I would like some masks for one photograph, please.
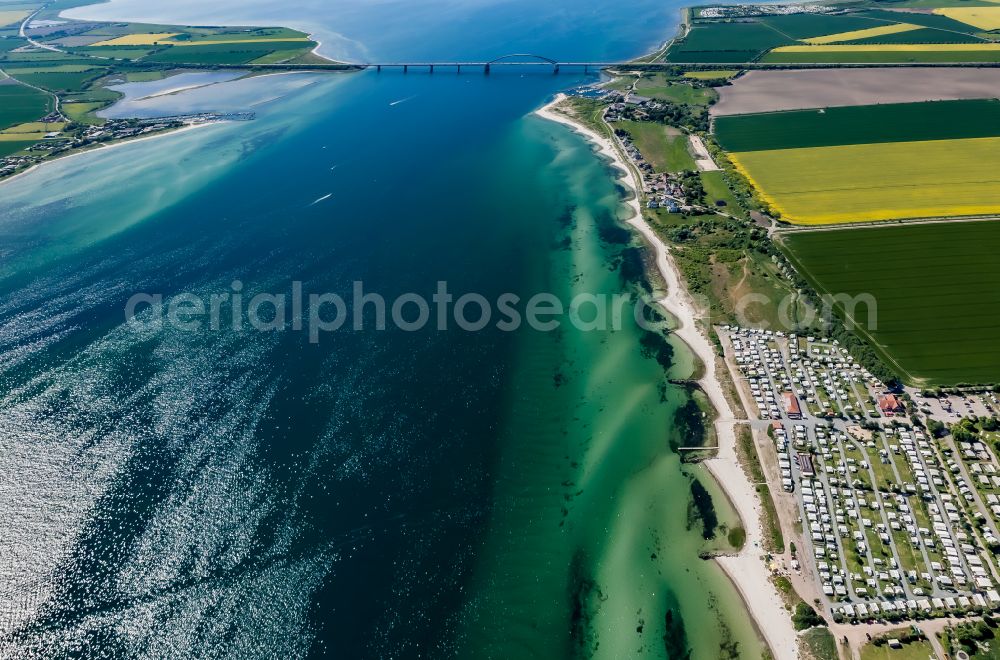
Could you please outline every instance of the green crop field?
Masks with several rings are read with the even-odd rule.
[[[33,141],[0,141],[0,159],[9,156],[30,146],[36,142],[32,140]]]
[[[672,46],[665,57],[666,61],[676,63],[740,64],[754,61],[761,55],[761,51],[725,51],[721,50],[715,51],[691,51],[677,50]]]
[[[37,63],[26,66],[10,67],[5,68],[11,76],[19,77],[26,74],[41,73],[77,73],[94,70],[94,64],[66,64],[54,62],[47,66],[43,63]]]
[[[783,248],[801,272],[822,294],[872,295],[877,303],[876,326],[864,331],[891,365],[914,382],[941,385],[964,383],[991,383],[1000,381],[1000,344],[997,340],[997,329],[1000,325],[1000,264],[994,256],[1000,243],[1000,222],[983,221],[875,227],[845,230],[792,232],[784,235]],[[859,321],[864,324],[866,307],[862,304],[855,310]]]
[[[123,60],[135,60],[140,59],[155,51],[150,48],[124,47],[102,47],[98,48],[90,47],[77,47],[70,50],[74,53],[90,57],[97,56],[103,58],[109,58]]]
[[[17,78],[31,85],[55,92],[80,92],[92,81],[105,73],[107,69],[94,69],[90,71],[75,73],[33,73],[16,76]]]
[[[53,105],[52,97],[38,90],[34,89],[8,81],[0,84],[0,130],[19,124],[37,120],[52,111]]]
[[[147,56],[144,60],[151,62],[205,64],[242,64],[259,58],[276,51],[300,50],[304,54],[314,46],[314,42],[291,42],[277,41],[275,42],[257,42],[222,44],[210,44],[194,46],[173,46]]]
[[[930,28],[923,28],[910,31],[894,33],[850,41],[849,43],[861,45],[870,44],[889,44],[960,43],[974,43],[979,42],[983,40],[970,34]]]
[[[794,40],[763,24],[753,23],[696,23],[685,39],[672,45],[666,56],[667,61],[690,62],[745,62],[754,59],[764,52],[774,47],[793,44]]]
[[[878,10],[870,10],[859,15],[881,20],[900,21],[930,28],[973,34],[977,31],[974,27],[939,14],[906,13]],[[944,2],[933,6],[945,6]],[[965,1],[962,6],[966,6]]]
[[[714,126],[718,142],[727,151],[740,152],[842,145],[970,138],[1000,136],[1000,100],[988,99],[838,107],[815,110],[791,111],[717,117]]]
[[[0,53],[6,53],[27,44],[24,40],[16,37],[7,37],[5,38],[0,38]]]
[[[1000,62],[1000,50],[968,51],[878,51],[836,52],[822,51],[818,49],[814,52],[769,52],[760,61],[764,63],[777,64],[834,64],[838,63],[849,64],[890,64],[913,63],[983,63]]]
[[[797,14],[781,15],[761,17],[759,21],[785,34],[794,39],[804,39],[826,35],[878,27],[886,25],[885,21],[879,21],[872,18],[855,15]],[[899,18],[894,20],[898,21],[903,19]]]
[[[665,57],[669,62],[740,63],[760,60],[765,63],[781,64],[949,62],[1000,62],[998,52],[966,52],[961,49],[926,52],[877,52],[872,51],[842,52],[823,50],[796,52],[768,52],[781,46],[801,45],[808,40],[826,38],[825,43],[847,43],[856,45],[945,44],[965,44],[988,43],[979,33],[979,29],[943,15],[908,13],[875,9],[837,14],[801,14],[762,16],[736,21],[695,19],[688,35],[670,47]],[[962,0],[975,4],[977,0]]]

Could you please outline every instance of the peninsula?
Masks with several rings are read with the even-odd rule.
[[[81,3],[68,0],[19,4],[13,10],[0,9],[0,180],[47,160],[122,141],[220,120],[252,119],[252,113],[223,114],[209,113],[154,119],[105,119],[99,114],[123,96],[112,88],[118,84],[157,81],[187,71],[230,69],[248,75],[321,66],[324,70],[356,69],[327,59],[314,52],[319,44],[303,32],[280,27],[201,27],[82,21],[63,18],[60,13]]]

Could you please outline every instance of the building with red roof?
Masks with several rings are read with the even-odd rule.
[[[893,416],[905,414],[905,407],[900,399],[893,394],[889,393],[884,395],[879,398],[878,403],[880,409],[883,414],[887,416]]]

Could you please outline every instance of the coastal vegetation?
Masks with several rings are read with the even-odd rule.
[[[839,660],[839,656],[836,639],[827,627],[816,627],[803,632],[800,639],[802,645],[803,657],[809,660]]]
[[[997,641],[997,620],[987,615],[982,621],[975,621],[963,622],[947,628],[939,636],[946,649],[953,651],[962,651],[975,660],[990,660],[1000,657],[1000,645]]]
[[[690,289],[708,309],[712,323],[735,323],[738,315],[746,322],[754,322],[771,327],[782,327],[776,304],[794,293],[791,283],[784,278],[781,267],[772,259],[778,255],[767,239],[764,230],[737,220],[719,219],[704,216],[683,224],[668,224],[657,217],[651,218],[653,227],[674,245],[674,258]],[[791,318],[804,317],[806,310],[804,304],[792,304],[789,313]],[[750,304],[741,304],[752,293],[760,297]]]
[[[785,549],[785,543],[781,529],[780,522],[754,442],[751,430],[745,425],[740,425],[737,430],[737,455],[748,477],[755,486],[762,508],[762,523],[764,527],[764,549],[772,553],[783,553]]]

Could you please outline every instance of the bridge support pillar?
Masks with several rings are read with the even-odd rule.
[[[377,73],[380,73],[382,69],[382,67],[381,65],[377,65],[376,67]]]
[[[486,63],[484,69],[484,74],[489,75],[490,73],[490,68],[491,68],[489,63]]]
[[[555,64],[553,73],[555,74],[559,74],[560,70],[559,64]]]
[[[408,73],[408,65],[403,65],[403,71],[404,73]]]
[[[457,65],[457,70],[456,72],[460,74],[461,72],[461,64]]]
[[[429,73],[434,73],[434,66],[435,65],[431,64],[429,66]]]

